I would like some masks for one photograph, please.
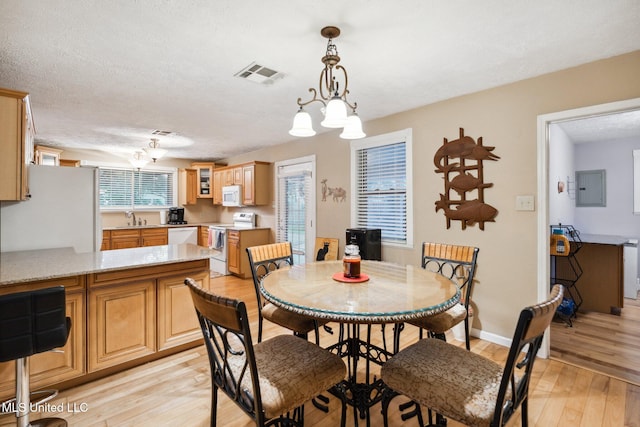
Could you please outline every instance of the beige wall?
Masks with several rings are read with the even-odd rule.
[[[476,315],[473,326],[488,334],[511,338],[520,308],[537,301],[537,212],[515,211],[516,195],[537,195],[537,117],[543,114],[640,97],[640,51],[496,88],[447,100],[365,123],[365,131],[372,136],[409,128],[413,128],[414,248],[406,249],[383,247],[383,259],[402,264],[419,264],[421,241],[446,242],[478,246],[480,250],[473,299]],[[486,223],[484,232],[474,225],[462,231],[459,221],[454,221],[448,230],[442,211],[436,213],[434,204],[443,188],[442,175],[434,173],[433,156],[445,138],[457,139],[460,126],[465,129],[465,134],[474,138],[482,136],[484,145],[496,147],[493,153],[501,157],[497,162],[484,162],[485,181],[495,185],[485,191],[485,201],[500,210],[495,223]],[[299,139],[273,147],[226,159],[228,165],[257,160],[273,162],[311,155],[316,155],[317,213],[317,235],[340,238],[340,254],[344,246],[344,230],[350,226],[350,199],[349,142],[339,139],[337,130],[311,138]],[[235,208],[212,208],[206,200],[201,200],[195,207],[185,210],[189,222],[209,221],[230,222]],[[321,201],[320,181],[326,178],[330,187],[343,187],[348,191],[347,202]],[[258,213],[258,225],[275,228],[274,206],[249,209]],[[76,152],[69,150],[63,153],[62,158],[109,161],[103,153]],[[186,167],[188,161],[160,160],[160,165]],[[106,220],[120,221],[124,216],[120,213]]]
[[[421,241],[446,242],[478,246],[480,250],[473,301],[476,311],[475,327],[486,333],[508,338],[512,336],[519,309],[537,301],[537,212],[515,211],[516,195],[537,195],[537,115],[640,97],[640,51],[444,101],[365,123],[365,131],[372,136],[408,128],[413,128],[414,212],[414,249],[383,248],[383,259],[403,264],[419,264]],[[456,139],[461,126],[466,135],[476,138],[482,136],[484,145],[496,147],[494,153],[502,158],[495,162],[484,162],[484,180],[495,185],[485,191],[485,202],[500,210],[495,223],[486,223],[484,232],[474,225],[462,231],[459,221],[454,221],[448,230],[442,211],[436,213],[434,204],[443,188],[442,177],[434,172],[433,156],[445,138]],[[311,138],[302,139],[228,159],[229,165],[251,160],[277,161],[315,154],[317,165],[317,235],[338,237],[343,250],[345,228],[349,227],[350,200],[349,143],[338,138],[338,132],[334,131]],[[347,203],[321,202],[320,181],[326,177],[330,186],[343,186],[348,192]],[[262,208],[262,225],[274,227],[273,210]]]

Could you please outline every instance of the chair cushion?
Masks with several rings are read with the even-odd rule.
[[[411,324],[435,333],[445,333],[445,332],[461,322],[467,317],[467,311],[464,305],[460,304],[456,304],[444,312],[434,315],[426,316],[408,321]]]
[[[335,385],[344,379],[346,374],[346,366],[340,357],[301,338],[290,335],[280,335],[254,345],[256,364],[258,371],[263,408],[267,418],[273,418],[292,410]],[[250,375],[246,375],[242,383],[243,389],[250,395],[251,385]],[[242,364],[238,364],[234,369],[239,369]],[[241,358],[236,358],[239,363]]]
[[[502,366],[477,354],[437,339],[423,339],[401,351],[384,364],[381,371],[381,378],[392,389],[429,408],[469,426],[488,426],[492,420],[503,370]]]
[[[302,333],[305,334],[314,330],[316,324],[312,318],[280,308],[271,303],[267,303],[262,309],[262,314],[263,318],[298,333]],[[327,322],[318,320],[317,323],[319,326]]]

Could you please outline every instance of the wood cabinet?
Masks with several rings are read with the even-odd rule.
[[[251,277],[251,272],[246,248],[249,247],[270,243],[270,229],[253,229],[247,230],[227,229],[227,264],[229,271],[233,274],[243,278]]]
[[[27,93],[0,88],[0,200],[11,200],[16,201],[25,200],[29,197],[28,176],[27,172],[29,164],[33,163],[33,139],[35,133],[28,94]]]
[[[230,166],[214,170],[214,184],[213,205],[222,205],[222,186],[233,185],[242,185],[242,203],[247,206],[268,205],[271,201],[271,196],[272,180],[270,174],[270,163],[254,161],[238,165]]]
[[[157,338],[158,350],[162,350],[199,339],[202,333],[194,310],[189,288],[184,285],[185,275],[181,274],[169,277],[158,279],[157,286],[158,316],[157,327]],[[201,287],[208,290],[209,284],[209,271],[189,275]]]
[[[575,285],[580,292],[583,299],[580,311],[593,311],[619,315],[624,304],[624,285],[623,270],[624,266],[623,255],[623,245],[588,243],[583,243],[581,250],[576,253],[576,258],[583,269],[583,273]]]
[[[37,145],[35,148],[35,164],[42,165],[56,166],[60,166],[60,156],[63,150],[42,146]]]
[[[140,246],[151,246],[168,245],[168,229],[164,227],[159,227],[157,228],[144,228],[140,230]]]
[[[89,275],[87,288],[88,302],[88,339],[87,364],[89,373],[123,364],[155,354],[160,351],[178,347],[185,344],[196,343],[202,338],[188,288],[183,284],[185,277],[192,277],[205,289],[209,288],[209,270],[208,259],[187,262],[107,272]]]
[[[192,168],[196,170],[196,190],[197,198],[213,198],[212,186],[213,182],[213,176],[215,164],[208,162],[195,162],[191,164]]]
[[[196,169],[178,169],[178,203],[181,205],[192,205],[197,203],[198,191],[198,178]]]
[[[213,176],[213,205],[222,205],[222,194],[223,178],[225,173],[224,170],[220,170],[216,169]]]
[[[117,249],[134,248],[140,246],[140,230],[136,229],[120,229],[118,230],[111,230],[111,236],[110,249]]]
[[[123,363],[133,359],[154,353],[156,348],[155,337],[155,320],[156,316],[155,305],[155,280],[149,279],[139,281],[135,280],[89,290],[88,354],[88,371],[93,372],[97,370]]]
[[[152,227],[150,228],[132,228],[113,230],[103,230],[103,238],[101,250],[121,249],[148,246],[168,245],[168,229],[165,227]]]
[[[198,237],[198,245],[201,246],[208,247],[208,242],[209,230],[208,226],[199,226]]]
[[[61,167],[80,167],[80,160],[66,159],[60,159],[59,162]]]
[[[102,233],[102,239],[100,251],[110,250],[111,248],[111,231],[107,230],[103,230]]]
[[[66,297],[66,315],[71,318],[71,328],[68,340],[64,347],[55,350],[37,354],[29,358],[30,368],[30,384],[32,390],[40,389],[51,384],[70,380],[86,374],[86,344],[85,339],[86,333],[85,276],[73,276],[61,279],[47,280],[29,283],[28,285],[4,286],[0,289],[0,293],[4,294],[44,288],[61,285],[65,287]],[[15,395],[15,363],[12,361],[0,363],[0,399]]]

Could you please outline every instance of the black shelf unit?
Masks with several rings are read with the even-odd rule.
[[[579,288],[576,284],[579,280],[583,271],[575,255],[582,249],[583,243],[580,238],[580,233],[571,225],[565,225],[559,224],[550,226],[550,238],[554,234],[554,230],[562,230],[562,234],[569,240],[569,250],[566,255],[551,255],[551,271],[550,286],[557,284],[562,284],[565,288],[565,297],[573,302],[573,308],[569,314],[558,311],[557,315],[563,319],[570,326],[572,326],[572,319],[576,317],[579,309],[583,301]]]

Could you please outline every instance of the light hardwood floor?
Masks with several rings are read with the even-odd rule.
[[[569,363],[633,383],[640,386],[640,300],[626,299],[620,316],[595,312],[579,312],[571,328],[559,320],[551,324],[551,358]]]
[[[65,411],[61,414],[71,426],[209,426],[210,402],[210,386],[208,361],[204,347],[199,347],[109,377],[62,392],[51,404],[63,404]],[[529,425],[542,427],[557,426],[575,426],[640,427],[640,387],[559,361],[537,360],[529,400]],[[213,281],[216,292],[245,300],[252,320],[252,330],[257,332],[257,310],[251,281],[232,278],[220,278]],[[223,395],[219,392],[218,409],[218,427],[246,427],[254,425],[249,418]],[[305,406],[306,426],[329,427],[339,426],[339,404],[335,398],[331,398],[329,414],[325,414],[309,404]],[[478,339],[472,339],[472,351],[502,363],[508,354],[506,348]],[[392,402],[391,426],[416,426],[415,419],[402,422],[397,411],[398,404],[407,400],[399,397]],[[287,331],[265,321],[265,338]],[[407,326],[403,335],[403,344],[417,339],[417,329]],[[372,409],[371,425],[375,427],[382,425],[379,407]],[[322,346],[331,343],[336,337],[323,332],[320,337]],[[12,416],[2,416],[0,426],[12,425]],[[508,425],[520,426],[519,411]],[[352,413],[348,412],[347,426],[353,425]],[[87,412],[67,412],[67,407],[73,410],[74,406]],[[43,416],[55,416],[60,414],[34,414],[33,419]],[[464,345],[448,336],[449,341],[458,345]],[[461,425],[450,421],[449,426],[456,427]]]

